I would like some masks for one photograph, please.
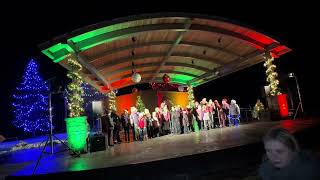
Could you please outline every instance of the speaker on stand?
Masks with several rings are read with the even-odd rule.
[[[102,101],[93,101],[92,104],[92,108],[94,116],[94,121],[96,121],[92,124],[94,124],[94,128],[92,129],[94,129],[96,133],[101,134],[102,132],[102,125],[101,118],[104,114],[103,105]]]
[[[94,132],[92,133],[90,133],[89,140],[89,148],[88,146],[89,152],[91,152],[102,151],[106,149],[105,135],[102,132],[102,116],[104,116],[103,102],[101,101],[93,101],[92,104],[92,108],[94,116]]]

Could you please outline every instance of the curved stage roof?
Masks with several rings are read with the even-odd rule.
[[[141,74],[142,78],[141,83],[162,82],[162,76],[167,73],[171,78],[171,83],[186,84],[191,84],[197,86],[207,82],[264,61],[263,56],[266,51],[270,51],[274,57],[278,57],[292,50],[274,39],[256,31],[251,28],[246,27],[222,18],[195,14],[173,13],[161,13],[157,14],[146,14],[117,19],[92,25],[78,29],[70,33],[57,37],[52,40],[39,45],[42,52],[55,62],[67,68],[66,59],[69,54],[76,52],[79,61],[84,67],[82,73],[84,80],[102,92],[106,92],[110,90],[126,87],[134,84],[131,79],[132,72],[135,71]]]

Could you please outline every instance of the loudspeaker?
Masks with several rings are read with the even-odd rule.
[[[265,97],[270,96],[270,86],[266,86],[262,87],[262,97]]]
[[[100,116],[104,114],[103,106],[102,101],[92,101],[92,109],[94,114],[100,115]]]
[[[90,152],[102,151],[106,150],[106,149],[105,135],[103,134],[95,134],[97,135],[90,136],[89,139],[90,146],[89,149]]]

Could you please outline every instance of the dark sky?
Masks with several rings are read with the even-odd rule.
[[[65,79],[65,71],[60,65],[56,64],[40,53],[37,45],[63,34],[88,25],[115,18],[146,13],[161,12],[174,12],[197,13],[218,16],[236,21],[254,28],[259,31],[267,34],[291,48],[293,51],[277,59],[278,71],[283,76],[289,72],[295,72],[299,79],[302,94],[306,110],[314,113],[320,111],[316,100],[320,100],[319,89],[317,83],[319,78],[317,65],[318,57],[318,51],[316,28],[318,21],[316,15],[318,11],[313,4],[290,2],[290,4],[280,4],[276,1],[256,1],[248,3],[223,2],[193,1],[176,1],[180,4],[174,4],[170,1],[119,1],[115,2],[107,1],[103,2],[91,0],[92,1],[79,1],[68,4],[64,1],[51,1],[38,3],[25,3],[13,1],[3,5],[0,12],[1,24],[1,87],[0,111],[1,115],[0,122],[0,132],[7,128],[12,118],[11,111],[11,98],[13,89],[21,82],[25,67],[30,58],[35,58],[40,65],[40,70],[44,80],[56,76],[62,83]],[[238,99],[243,106],[254,104],[257,97],[261,96],[260,87],[265,85],[264,69],[262,63],[252,67],[196,88],[196,94],[199,99],[205,96],[210,96],[214,93],[216,97],[228,96]],[[293,85],[289,80],[284,78],[282,82]]]

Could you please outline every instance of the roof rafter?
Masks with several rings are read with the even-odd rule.
[[[164,65],[167,66],[173,66],[186,67],[196,69],[204,72],[208,72],[211,71],[211,70],[205,67],[194,65],[186,63],[172,62],[168,62]],[[102,73],[105,77],[106,75],[110,76],[127,71],[132,70],[133,70],[133,66],[129,66],[125,67],[118,69],[114,71],[110,71],[103,73]],[[135,67],[134,69],[137,69],[148,67],[157,67],[161,64],[159,63],[144,63],[146,64],[141,64],[135,65]]]
[[[184,24],[185,31],[178,32],[180,33],[177,35],[176,39],[170,48],[166,55],[167,56],[164,56],[159,67],[157,69],[150,81],[150,83],[157,77],[162,67],[164,66],[166,62],[170,57],[173,53],[177,45],[182,41],[183,35],[187,32],[190,27],[192,23],[192,19],[186,19],[186,20]]]
[[[137,44],[131,44],[113,49],[101,52],[98,54],[89,58],[89,61],[90,63],[95,61],[106,56],[123,51],[149,46],[164,45],[169,45],[174,43],[174,41],[154,41],[150,42],[146,42]],[[236,53],[221,47],[212,45],[204,44],[198,42],[186,41],[182,41],[178,44],[180,45],[193,46],[197,46],[203,48],[211,49],[220,51],[224,53],[232,55],[238,57],[240,57],[240,55]]]
[[[157,58],[162,57],[167,55],[167,53],[152,53],[150,54],[146,54],[138,56],[133,56],[135,57],[130,56],[113,60],[109,62],[103,64],[96,68],[100,71],[106,68],[120,64],[133,61],[134,60],[150,58]],[[202,55],[194,54],[183,52],[178,52],[180,53],[175,53],[171,54],[171,56],[182,57],[186,57],[193,58],[196,60],[201,60],[209,62],[220,65],[222,65],[225,63],[222,61],[223,60],[206,57]]]
[[[99,71],[97,71],[95,67],[88,63],[86,62],[88,61],[87,57],[77,52],[79,52],[78,46],[77,48],[76,46],[73,42],[69,40],[68,43],[74,51],[76,53],[77,61],[83,66],[84,66],[102,82],[103,82],[104,85],[108,86],[110,90],[112,90],[112,86],[111,88],[110,84]]]
[[[242,57],[238,58],[223,66],[221,66],[217,68],[210,72],[204,74],[198,77],[193,79],[194,80],[189,81],[189,83],[193,83],[202,79],[206,79],[206,82],[210,81],[219,77],[224,76],[232,72],[232,69],[234,69],[234,67],[248,60],[256,57],[265,53],[265,52],[278,46],[280,44],[274,43],[273,43],[264,50],[256,50]],[[217,76],[212,73],[219,72],[219,75]],[[211,77],[212,75],[213,77]],[[210,77],[212,78],[208,78]]]
[[[78,48],[81,49],[84,47],[89,47],[93,45],[98,45],[102,43],[118,39],[122,37],[130,36],[130,35],[138,33],[159,30],[171,30],[175,31],[184,32],[188,30],[205,31],[207,32],[220,34],[232,37],[243,40],[261,47],[264,48],[265,46],[264,44],[252,38],[247,36],[240,33],[229,30],[223,28],[204,25],[196,24],[191,25],[192,21],[188,18],[190,25],[191,26],[187,27],[187,23],[173,23],[155,24],[151,24],[126,28],[109,32],[108,32],[91,37],[75,43]]]

